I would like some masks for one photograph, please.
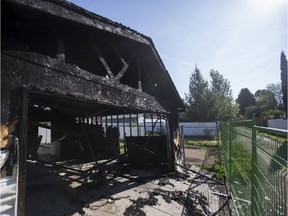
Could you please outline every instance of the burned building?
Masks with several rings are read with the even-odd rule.
[[[151,39],[144,35],[123,25],[85,10],[69,2],[61,0],[2,0],[1,5],[1,112],[1,149],[12,146],[4,143],[9,135],[18,139],[13,143],[18,152],[13,156],[17,158],[18,181],[17,185],[18,213],[22,216],[25,206],[25,189],[27,169],[27,160],[39,160],[39,146],[41,142],[41,137],[38,132],[39,127],[48,128],[51,132],[51,143],[58,160],[73,160],[75,163],[117,158],[120,154],[119,133],[123,133],[124,152],[132,164],[157,164],[171,170],[175,161],[175,143],[173,137],[178,127],[178,112],[185,109],[181,99]],[[136,122],[131,123],[131,115],[136,118]],[[158,132],[154,130],[157,125],[161,128]],[[7,129],[7,133],[2,132],[2,127]],[[142,116],[142,122],[138,121],[138,116]],[[132,134],[132,127],[136,128],[136,132]]]

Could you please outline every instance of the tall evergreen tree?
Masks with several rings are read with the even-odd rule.
[[[189,86],[189,93],[185,94],[186,108],[186,116],[187,120],[192,121],[205,121],[208,110],[207,98],[206,98],[208,91],[208,83],[203,77],[200,70],[195,65],[195,69],[193,73],[191,74]]]
[[[285,53],[282,50],[281,55],[281,60],[280,64],[281,74],[281,80],[283,96],[283,101],[286,114],[286,119],[287,117],[287,61]]]
[[[242,89],[241,89],[239,94],[236,100],[237,103],[239,104],[240,112],[241,115],[244,115],[246,108],[248,108],[250,106],[255,105],[256,101],[254,96],[250,91],[248,88],[244,88]]]
[[[212,70],[210,71],[211,85],[209,86],[207,81],[203,77],[199,69],[196,67],[190,78],[189,93],[185,95],[186,113],[184,117],[188,121],[217,121],[219,120],[226,121],[230,119],[235,118],[238,112],[238,106],[234,102],[232,95],[232,92],[230,88],[230,82],[221,75],[218,71]]]

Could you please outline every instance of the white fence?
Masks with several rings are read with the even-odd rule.
[[[130,128],[129,124],[125,124],[125,135],[124,135],[123,124],[118,124],[119,132],[119,138],[124,140],[124,136],[140,136],[144,136],[151,133],[164,135],[165,133],[166,135],[166,124],[163,120],[163,122],[159,122],[155,123],[155,124],[150,122],[146,122],[145,125],[142,123],[137,126],[131,126]],[[41,143],[51,143],[51,130],[46,128],[38,127],[38,135],[41,135],[42,137]],[[106,129],[106,125],[104,123],[103,128],[105,134]],[[117,127],[117,126],[116,122],[112,124],[113,127]],[[107,127],[112,126],[109,124],[107,124]],[[153,125],[154,125],[154,129],[152,133],[152,131]]]
[[[216,122],[180,122],[179,125],[184,127],[183,128],[184,136],[189,137],[212,137],[217,135],[217,127]],[[150,122],[146,122],[145,127],[144,127],[143,123],[140,123],[138,127],[136,126],[129,126],[125,125],[125,135],[128,136],[143,136],[146,134],[152,133],[152,123]],[[40,127],[39,126],[39,130],[38,134],[43,136],[42,137],[41,143],[50,143],[51,141],[51,130]],[[153,132],[153,133],[165,135],[166,133],[166,123],[161,121],[161,125],[158,121],[155,125]],[[120,139],[124,139],[124,134],[123,125],[118,125],[119,129],[119,133]],[[116,125],[114,122],[113,127],[117,127],[117,123]],[[103,125],[104,130],[104,132],[106,128],[105,125]],[[111,125],[107,125],[107,127],[109,126]]]
[[[164,135],[164,134],[168,133],[166,131],[166,124],[167,123],[163,122],[160,124],[158,121],[155,125],[150,122],[146,122],[144,127],[144,123],[140,123],[138,127],[136,126],[130,126],[132,127],[126,125],[125,128],[125,136],[144,136],[151,133]],[[119,125],[119,137],[120,139],[124,139],[124,133],[123,126]],[[152,133],[153,124],[154,126],[153,132]],[[115,126],[117,125],[112,125]],[[105,132],[105,129],[104,130]]]
[[[287,119],[271,119],[267,120],[268,127],[280,129],[287,130],[288,126],[287,128]]]
[[[182,126],[183,126],[184,136],[193,137],[212,137],[217,135],[217,126],[216,122],[180,122],[179,125]]]
[[[38,135],[41,135],[42,136],[41,143],[51,143],[51,131],[52,130],[41,127],[38,127]]]
[[[217,126],[216,122],[181,122],[180,121],[179,126],[183,126],[183,130],[184,136],[189,137],[212,137],[217,136]],[[151,122],[146,122],[145,128],[144,129],[143,123],[138,126],[140,127],[131,127],[131,135],[130,132],[130,127],[128,126],[125,127],[125,132],[126,136],[137,136],[138,132],[139,136],[143,136],[146,131],[146,134],[151,132],[152,130],[152,126]],[[154,133],[157,133],[166,134],[166,125],[165,123],[159,124],[161,123],[157,122],[154,129]],[[123,139],[123,127],[120,126],[119,129],[120,134],[120,138]]]

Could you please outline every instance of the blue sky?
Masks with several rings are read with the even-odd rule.
[[[77,5],[95,13],[127,26],[139,32],[151,37],[181,97],[188,93],[189,79],[196,65],[202,73],[205,79],[209,80],[209,73],[211,69],[217,70],[230,81],[234,98],[237,98],[241,88],[247,88],[253,93],[259,89],[265,88],[267,84],[280,82],[280,56],[282,49],[287,56],[287,0],[172,0],[67,0]]]

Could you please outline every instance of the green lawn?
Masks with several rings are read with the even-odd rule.
[[[218,146],[218,142],[217,141],[205,140],[197,140],[186,138],[184,140],[184,146],[187,147],[191,147],[195,146],[202,147],[214,147]]]

